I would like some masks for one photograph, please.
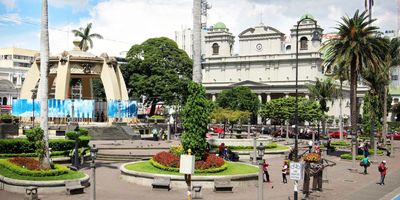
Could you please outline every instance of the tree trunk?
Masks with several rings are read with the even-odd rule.
[[[341,80],[340,82],[340,92],[339,107],[339,126],[340,136],[340,140],[343,140],[343,119],[342,114],[343,116],[342,111],[342,102],[343,96],[342,92],[343,92],[342,86],[343,82]]]
[[[376,116],[375,113],[375,109],[371,104],[371,114],[370,119],[371,117],[370,121],[371,125],[370,140],[370,144],[372,149],[373,149],[375,145],[374,137],[375,121],[376,123],[375,116]],[[374,100],[375,102],[375,96],[373,96]]]
[[[384,91],[383,106],[383,133],[382,135],[384,143],[386,146],[387,126],[387,95],[388,89],[386,84],[385,87]]]
[[[40,100],[41,107],[40,122],[40,126],[44,132],[44,137],[43,137],[45,149],[45,154],[41,156],[40,161],[41,159],[41,169],[50,169],[49,152],[49,146],[48,141],[49,137],[48,130],[48,75],[49,53],[49,44],[48,21],[48,4],[47,0],[42,0],[42,7],[41,26],[40,49],[40,75],[39,90],[38,92]]]
[[[356,145],[357,137],[357,121],[358,117],[357,108],[357,75],[356,67],[354,61],[353,62],[350,69],[350,94],[351,122],[351,131],[353,135],[353,145]],[[355,164],[356,152],[356,148],[353,147],[352,150],[352,167],[355,168]]]
[[[201,83],[202,81],[201,57],[201,0],[193,0],[193,81],[197,83]]]

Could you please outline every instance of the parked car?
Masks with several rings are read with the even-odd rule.
[[[393,139],[396,140],[400,140],[400,133],[398,132],[393,132],[395,133],[391,133],[387,134],[387,138],[390,139],[392,136],[393,134]]]
[[[332,138],[340,138],[340,131],[332,131],[334,132],[329,132],[328,135]],[[343,131],[343,136],[345,139],[347,134],[346,131]]]

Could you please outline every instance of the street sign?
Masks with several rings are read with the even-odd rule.
[[[302,164],[298,162],[290,162],[290,179],[293,180],[301,180],[302,176]]]

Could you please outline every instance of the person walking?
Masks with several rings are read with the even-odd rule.
[[[314,141],[310,140],[308,142],[309,153],[311,153],[312,152],[313,142]]]
[[[288,170],[288,162],[289,161],[285,160],[283,165],[282,168],[282,173],[283,183],[285,184],[287,183],[287,179],[286,175],[287,175],[289,171]]]
[[[367,169],[370,165],[370,161],[369,160],[368,155],[364,155],[364,157],[361,161],[361,164],[364,168],[364,175],[367,174]]]
[[[265,159],[262,166],[264,174],[264,177],[263,181],[266,182],[270,182],[270,177],[268,171],[269,164]]]
[[[382,185],[386,184],[384,183],[385,177],[387,173],[386,161],[384,159],[379,166],[378,168],[378,172],[379,171],[381,176],[380,178],[380,182],[378,184]]]

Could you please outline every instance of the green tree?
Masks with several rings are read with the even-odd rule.
[[[286,121],[293,121],[294,117],[295,109],[295,97],[282,97],[284,98],[273,99],[261,106],[260,113],[259,113],[262,117],[280,122],[281,125]],[[299,121],[307,121],[311,123],[315,123],[319,119],[322,117],[321,109],[318,103],[303,97],[298,97],[298,113]]]
[[[44,132],[40,127],[36,127],[26,131],[26,136],[28,141],[34,144],[36,150],[35,151],[35,152],[38,156],[40,162],[43,162],[44,159],[46,159],[46,153],[47,149],[44,140]]]
[[[93,40],[91,40],[95,38],[98,39],[103,39],[103,38],[100,34],[96,33],[90,33],[90,32],[92,28],[92,23],[89,23],[85,28],[81,27],[77,30],[72,30],[72,32],[76,37],[80,37],[81,39],[79,46],[82,51],[86,51],[90,49],[88,48],[93,48]]]
[[[44,132],[43,142],[45,147],[44,151],[44,156],[40,160],[42,170],[43,169],[50,169],[50,161],[49,146],[48,142],[49,138],[48,127],[48,75],[49,53],[50,53],[49,46],[48,18],[48,4],[47,0],[42,0],[41,25],[40,48],[40,76],[38,96],[40,100],[41,107],[40,109],[41,113],[40,118],[40,126]]]
[[[235,122],[236,123],[239,121],[243,122],[249,119],[251,113],[247,111],[234,110],[226,109],[220,107],[216,107],[212,113],[212,119],[213,119],[218,123],[223,123],[224,125],[224,133],[225,131],[225,127],[227,123],[231,124],[232,126]]]
[[[318,78],[314,85],[307,85],[311,98],[312,98],[318,101],[320,106],[321,111],[323,115],[327,112],[329,111],[328,102],[328,101],[332,102],[332,106],[336,97],[337,99],[338,91],[337,87],[334,83],[331,78],[328,78],[322,81],[321,82]],[[324,136],[325,134],[325,117],[323,117],[321,121],[322,121],[322,126]]]
[[[200,160],[203,158],[206,147],[206,142],[205,135],[207,131],[207,127],[211,120],[211,114],[213,110],[213,105],[206,97],[205,93],[205,89],[200,84],[190,81],[188,89],[189,94],[188,99],[183,109],[182,113],[184,130],[185,130],[182,136],[181,141],[183,147],[186,153],[189,148],[196,157],[196,160]]]
[[[184,103],[188,95],[188,84],[190,81],[192,74],[192,60],[187,56],[186,52],[178,48],[177,44],[171,39],[164,37],[159,38],[152,38],[147,40],[141,44],[132,46],[127,55],[128,64],[121,66],[121,70],[126,83],[128,83],[128,88],[131,88],[130,96],[140,97],[142,94],[152,99],[157,97],[158,101],[163,101],[169,104]]]
[[[106,99],[106,96],[103,84],[101,80],[102,79],[94,79],[92,80],[93,96],[96,98],[102,99]]]
[[[356,133],[357,127],[357,120],[358,116],[357,109],[357,79],[361,72],[367,68],[369,68],[374,72],[378,72],[381,68],[382,63],[386,59],[382,52],[387,52],[388,46],[384,40],[378,36],[378,27],[371,25],[376,20],[368,20],[368,16],[366,12],[361,13],[357,10],[353,16],[353,17],[346,16],[342,17],[342,22],[340,22],[336,28],[338,31],[338,37],[328,40],[325,44],[322,49],[325,55],[324,64],[325,66],[334,68],[341,65],[347,66],[349,67],[350,83],[350,95],[351,117],[351,123],[352,131]]]
[[[217,97],[216,101],[217,105],[223,108],[228,108],[232,110],[238,110],[251,112],[253,114],[257,114],[260,104],[259,100],[256,94],[251,92],[250,88],[243,86],[239,86],[231,89],[228,89],[221,92]]]

